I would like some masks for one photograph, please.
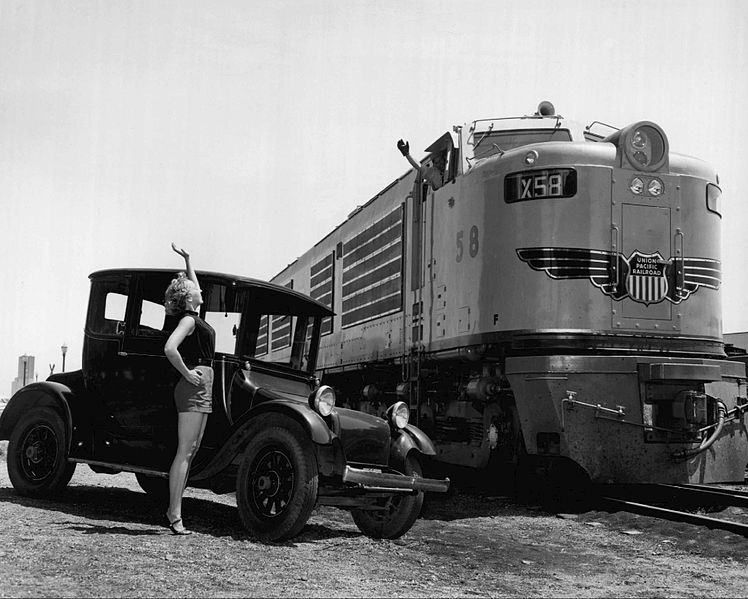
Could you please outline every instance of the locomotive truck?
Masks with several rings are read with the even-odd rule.
[[[435,442],[438,462],[491,471],[490,476],[503,477],[525,467],[607,483],[699,483],[743,480],[748,460],[746,365],[726,360],[721,327],[721,191],[716,171],[701,160],[672,152],[664,129],[652,122],[641,120],[619,130],[597,121],[585,126],[560,116],[550,102],[542,102],[533,115],[477,120],[452,128],[429,146],[419,166],[398,177],[272,280],[309,294],[336,313],[324,319],[317,373],[345,405],[379,415],[397,400],[408,403],[412,420]],[[269,355],[281,358],[288,350],[275,341],[287,333],[266,321]]]

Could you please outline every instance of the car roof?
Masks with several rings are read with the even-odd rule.
[[[277,293],[305,304],[316,314],[327,315],[335,314],[329,307],[305,294],[287,287],[261,280],[247,277],[210,271],[197,270],[195,275],[211,283],[227,283],[237,287],[261,290],[272,293]],[[148,275],[175,276],[179,269],[137,268],[114,268],[95,271],[88,276],[92,280],[102,278],[120,277],[138,275]]]

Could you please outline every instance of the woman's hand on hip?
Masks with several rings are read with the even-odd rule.
[[[199,386],[202,381],[202,373],[197,370],[190,370],[184,377],[187,381],[194,386]]]

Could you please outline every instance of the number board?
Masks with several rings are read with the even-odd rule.
[[[551,169],[527,171],[506,175],[504,189],[506,203],[537,199],[556,198],[567,198],[576,195],[577,189],[577,174],[575,170],[570,168]]]

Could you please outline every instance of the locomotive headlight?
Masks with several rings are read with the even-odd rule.
[[[652,196],[659,196],[663,193],[664,187],[662,181],[654,177],[649,183],[647,187],[648,193]]]
[[[532,151],[527,152],[525,156],[524,161],[526,165],[530,166],[534,165],[537,160],[538,156],[538,153],[534,150],[530,150]]]
[[[335,393],[333,389],[327,385],[323,385],[312,395],[312,400],[313,408],[323,417],[329,416],[332,412],[335,405]]]
[[[630,143],[632,150],[632,155],[635,162],[642,167],[647,167],[651,163],[652,155],[652,143],[650,137],[644,128],[638,129],[633,132]]]
[[[668,157],[669,147],[667,138],[661,128],[654,123],[647,121],[641,121],[628,126],[604,139],[605,142],[613,143],[617,149],[617,156],[622,167],[629,168],[637,171],[652,172],[668,168]]]
[[[629,186],[632,193],[637,194],[637,195],[641,194],[644,188],[644,183],[642,179],[638,177],[634,177],[631,181]]]
[[[387,409],[387,415],[392,426],[398,429],[403,429],[408,424],[410,412],[408,405],[404,402],[400,401],[395,403]]]

